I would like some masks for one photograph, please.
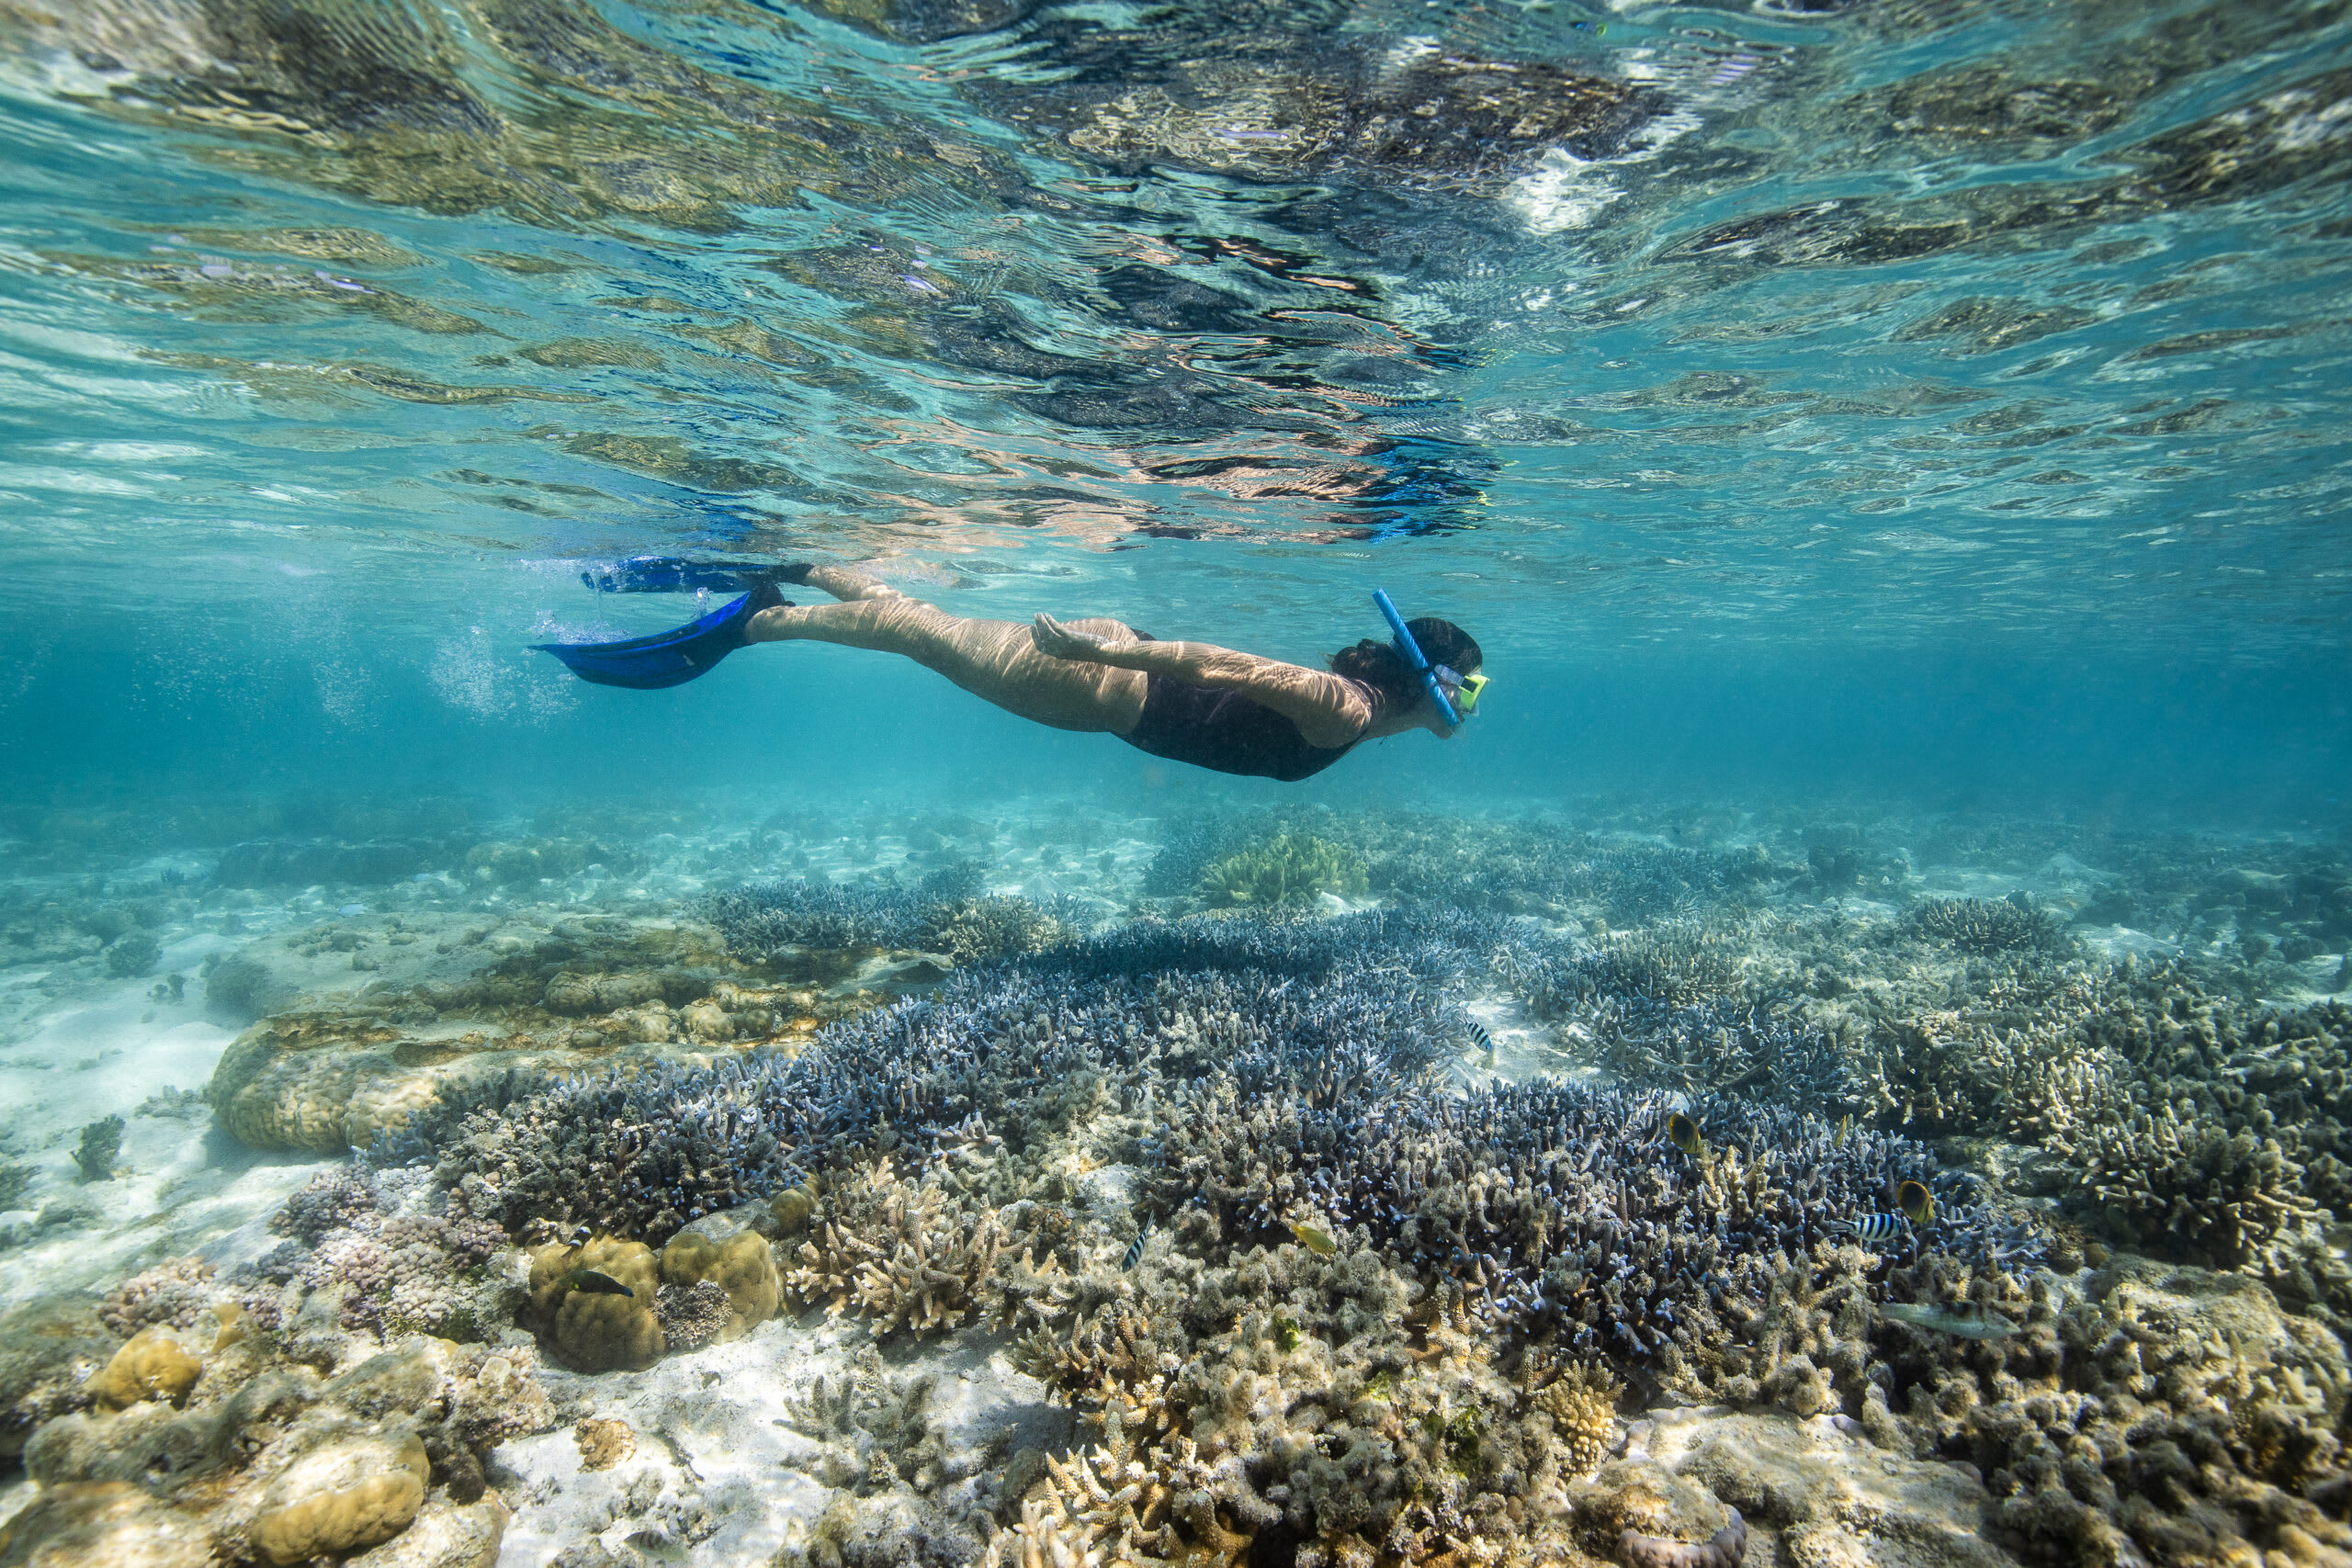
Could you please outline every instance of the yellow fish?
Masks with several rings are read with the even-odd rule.
[[[1915,1179],[1906,1179],[1899,1184],[1895,1195],[1896,1205],[1900,1212],[1915,1224],[1926,1224],[1934,1218],[1935,1207],[1931,1193],[1924,1184]]]
[[[1317,1255],[1326,1257],[1333,1256],[1338,1250],[1337,1242],[1329,1234],[1314,1226],[1297,1222],[1289,1222],[1289,1227],[1299,1243]]]
[[[1703,1137],[1695,1122],[1686,1115],[1678,1111],[1669,1114],[1666,1124],[1667,1135],[1674,1146],[1689,1157],[1695,1159],[1703,1157],[1706,1147]]]

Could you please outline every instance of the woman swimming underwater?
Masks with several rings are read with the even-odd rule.
[[[741,597],[694,623],[650,637],[604,644],[539,644],[589,682],[643,689],[671,686],[697,677],[728,653],[752,643],[806,639],[899,654],[943,675],[961,688],[1023,718],[1066,730],[1111,733],[1154,755],[1217,771],[1296,782],[1322,771],[1359,742],[1422,728],[1448,739],[1476,708],[1485,682],[1479,645],[1453,623],[1434,617],[1403,621],[1382,592],[1374,595],[1395,635],[1390,644],[1365,639],[1332,657],[1327,671],[1195,642],[1162,642],[1107,616],[1062,624],[1041,613],[1031,624],[954,616],[847,567],[643,558],[582,575],[590,586],[615,592],[748,589]],[[802,607],[780,597],[779,582],[814,587],[840,603]]]

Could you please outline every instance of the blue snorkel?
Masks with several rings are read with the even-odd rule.
[[[1430,665],[1384,589],[1373,590],[1373,599],[1394,632],[1394,645],[1411,668],[1419,673],[1433,702],[1451,728],[1459,728],[1464,721],[1444,691],[1435,669]]]

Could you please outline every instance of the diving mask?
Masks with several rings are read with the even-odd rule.
[[[1476,716],[1480,697],[1490,678],[1482,674],[1462,675],[1448,666],[1437,665],[1432,671],[1440,682],[1448,689],[1453,706],[1463,718]]]

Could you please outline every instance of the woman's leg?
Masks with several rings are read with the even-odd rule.
[[[954,616],[850,569],[822,565],[809,570],[807,582],[842,602],[829,605],[781,607],[760,612],[746,627],[749,641],[813,640],[900,654],[941,674],[963,689],[1025,719],[1064,729],[1126,735],[1139,719],[1148,680],[1136,671],[1051,658],[1035,651],[1028,624]],[[1069,623],[1078,629],[1122,637],[1133,635],[1123,624],[1104,617]]]

